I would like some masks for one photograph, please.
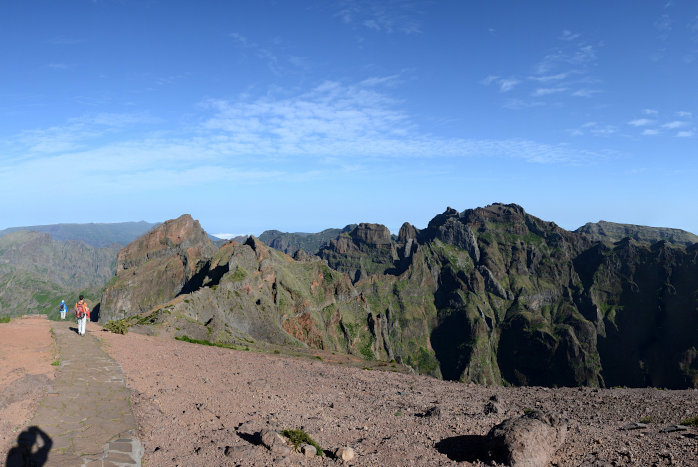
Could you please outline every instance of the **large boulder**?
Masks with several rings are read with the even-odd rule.
[[[547,465],[550,459],[565,440],[567,432],[567,423],[556,415],[537,411],[532,411],[523,415],[508,419],[493,427],[488,434],[486,442],[489,450],[490,457],[500,463],[514,467],[537,467]]]

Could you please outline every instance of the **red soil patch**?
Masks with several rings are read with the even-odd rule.
[[[39,401],[54,377],[55,369],[51,364],[55,357],[55,343],[50,333],[51,323],[43,316],[32,316],[13,320],[9,323],[0,323],[0,459],[4,460],[8,449],[16,442],[16,437],[25,426],[33,414]]]

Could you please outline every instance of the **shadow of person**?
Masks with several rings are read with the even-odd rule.
[[[71,326],[70,325],[69,330],[73,332],[78,333],[78,328],[76,327]]]
[[[19,434],[17,441],[17,445],[9,451],[6,462],[6,467],[40,467],[45,465],[53,442],[49,436],[42,430],[36,426],[31,426]]]
[[[92,322],[97,322],[99,321],[100,313],[100,302],[93,307],[93,308],[90,313],[89,321]]]

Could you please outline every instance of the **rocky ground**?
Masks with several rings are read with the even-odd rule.
[[[122,366],[128,384],[133,391],[132,406],[140,428],[139,436],[144,445],[146,466],[234,465],[324,465],[342,461],[335,456],[336,449],[350,446],[356,456],[347,465],[473,465],[495,463],[484,454],[485,436],[495,424],[533,410],[559,414],[562,420],[557,433],[564,435],[564,441],[550,459],[553,465],[698,465],[698,430],[694,427],[672,431],[670,427],[698,414],[698,390],[672,391],[656,389],[526,388],[483,387],[394,372],[398,368],[365,369],[330,353],[299,357],[217,348],[132,333],[123,336],[100,331],[107,352]],[[275,446],[272,451],[261,444],[256,433],[301,428],[318,442],[328,455],[310,457]]]
[[[56,367],[51,365],[55,355],[55,344],[50,332],[51,323],[43,315],[13,320],[9,323],[0,323],[0,460],[4,461],[7,451],[16,441],[18,435],[35,410],[39,400],[42,398],[54,377]]]

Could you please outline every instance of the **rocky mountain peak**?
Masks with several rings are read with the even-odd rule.
[[[418,230],[408,222],[404,222],[399,231],[398,239],[398,243],[403,244],[409,240],[413,241],[417,239],[418,234]]]
[[[130,315],[147,310],[152,306],[175,297],[196,272],[199,265],[212,257],[217,249],[198,222],[186,213],[177,219],[169,220],[155,228],[122,249],[117,256],[116,275],[105,288],[101,302],[101,319],[106,320]]]
[[[355,243],[360,244],[364,244],[370,246],[389,246],[391,243],[390,231],[384,225],[367,223],[361,223],[349,233],[350,236]]]
[[[198,222],[187,213],[175,219],[167,221],[150,231],[122,249],[117,256],[117,274],[121,271],[139,266],[149,260],[160,257],[165,257],[180,252],[189,257],[210,257],[215,253],[216,248]]]

